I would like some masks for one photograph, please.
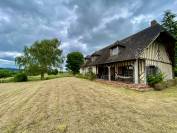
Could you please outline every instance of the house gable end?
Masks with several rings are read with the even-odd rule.
[[[169,57],[170,57],[168,51],[167,53],[166,46],[164,45],[169,45],[162,42],[159,42],[157,38],[156,40],[149,44],[148,47],[146,47],[140,55],[140,58],[151,60],[158,61],[170,64],[172,64],[172,62]]]

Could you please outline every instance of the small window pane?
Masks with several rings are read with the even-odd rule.
[[[118,47],[114,48],[112,50],[112,55],[117,55],[118,53]]]

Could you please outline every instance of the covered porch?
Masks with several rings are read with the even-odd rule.
[[[145,83],[145,62],[142,60],[132,60],[130,61],[125,61],[119,62],[108,64],[97,65],[96,67],[97,71],[96,70],[97,79],[100,79],[112,81],[121,81],[127,83],[137,83],[135,84],[141,83]]]

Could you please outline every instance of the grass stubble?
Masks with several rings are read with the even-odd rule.
[[[117,132],[128,133],[160,133],[158,132],[167,133],[177,133],[177,87],[173,87],[162,91],[139,92],[122,88],[117,88],[107,85],[82,79],[78,79],[73,77],[65,77],[67,78],[62,78],[43,81],[38,81],[23,83],[8,83],[0,84],[0,132],[3,133],[49,133],[47,132],[56,133],[104,133],[113,133]]]

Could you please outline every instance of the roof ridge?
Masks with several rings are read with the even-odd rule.
[[[120,42],[121,42],[131,37],[146,31],[147,30],[153,28],[157,26],[159,26],[164,29],[162,26],[162,24],[161,26],[158,22],[156,25],[147,27],[148,28],[144,28],[144,29],[137,32],[125,38],[120,40]]]
[[[110,47],[118,41],[121,43],[123,41],[129,39],[127,38],[131,38],[131,37],[146,31],[147,30],[152,28],[156,26],[159,26],[164,29],[162,26],[162,24],[161,26],[158,22],[156,25],[147,27],[148,28],[144,28],[144,29],[137,32],[131,35],[120,40],[117,40],[113,42],[113,43],[106,46],[98,50],[97,50],[91,54],[91,55],[95,53],[96,52],[103,50]]]
[[[98,52],[107,48],[111,46],[109,45],[113,45],[114,44],[110,44],[98,50],[94,51],[91,55],[95,53],[96,52]]]

